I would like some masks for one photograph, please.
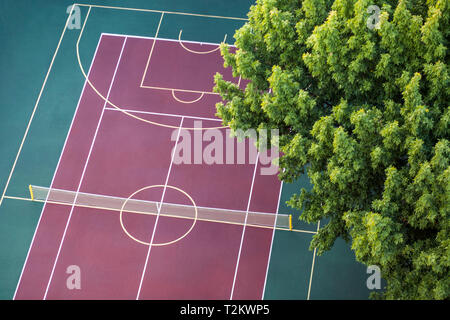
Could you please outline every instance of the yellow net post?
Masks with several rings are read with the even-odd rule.
[[[289,215],[289,230],[291,231],[293,229],[292,224],[292,215]]]
[[[31,198],[31,200],[34,200],[34,197],[33,192],[32,185],[29,185],[29,189]]]

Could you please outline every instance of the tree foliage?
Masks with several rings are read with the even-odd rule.
[[[216,75],[216,90],[226,102],[217,104],[218,115],[233,129],[276,128],[281,133],[278,141],[282,154],[279,160],[281,180],[291,182],[300,176],[308,163],[307,173],[313,185],[311,190],[301,190],[289,200],[289,205],[302,211],[301,219],[308,222],[328,221],[313,238],[311,245],[320,254],[330,249],[339,236],[351,242],[357,260],[368,265],[378,265],[387,284],[382,297],[390,299],[445,299],[450,297],[450,186],[449,98],[450,92],[448,58],[450,4],[449,0],[407,0],[399,1],[349,0],[259,0],[250,9],[248,22],[235,33],[235,53],[222,43],[221,50],[226,66],[232,67],[233,74],[249,81],[244,90]],[[368,9],[372,4],[380,7],[378,27],[372,29],[366,24],[372,13]]]

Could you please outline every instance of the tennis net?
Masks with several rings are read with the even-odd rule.
[[[126,213],[132,213],[153,215],[157,215],[159,210],[160,216],[224,223],[260,227],[292,230],[292,219],[291,215],[238,210],[233,210],[201,207],[190,205],[167,203],[163,202],[161,205],[156,201],[133,199],[79,192],[31,185],[29,187],[31,200],[55,204],[83,207],[106,210],[111,210]]]

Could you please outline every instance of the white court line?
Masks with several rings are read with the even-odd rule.
[[[310,300],[310,295],[311,291],[312,281],[314,269],[316,253],[316,248],[314,248],[313,255],[312,265],[311,270],[309,284],[308,289],[307,300]],[[317,232],[318,234],[320,227],[320,221],[318,221],[317,228],[316,234]]]
[[[107,33],[101,33],[108,36],[119,37],[124,37],[141,39],[152,40],[156,40],[174,42],[180,42],[180,40],[176,39],[164,38],[158,37],[158,38],[147,36],[142,36],[125,34]],[[189,40],[182,40],[183,43],[187,43],[205,45],[211,45],[218,46],[222,43],[204,42]],[[235,45],[227,44],[230,47],[235,47]]]
[[[214,18],[221,19],[236,20],[247,21],[250,20],[246,18],[234,17],[205,14],[191,13],[172,11],[166,11],[150,9],[134,8],[120,7],[100,5],[90,4],[77,4],[77,3],[73,5],[82,6],[86,6],[99,8],[110,9],[120,10],[135,11],[146,12],[161,13],[177,15],[182,15],[199,17]]]
[[[158,24],[157,29],[155,33],[154,39],[155,39],[152,44],[152,46],[147,60],[146,67],[145,67],[143,75],[141,79],[140,87],[144,86],[143,85],[144,80],[148,70],[149,65],[151,58],[156,42],[160,28],[164,15],[164,13],[162,13]]]
[[[48,69],[36,101],[31,115],[26,128],[17,153],[10,172],[5,185],[3,192],[0,198],[0,207],[2,203],[5,195],[13,174],[26,139],[27,138],[30,127],[35,115],[38,106],[43,92],[47,82],[49,75],[55,60],[61,44],[63,38],[69,22],[74,7],[72,7],[59,40]]]
[[[270,248],[268,258],[264,283],[261,300],[265,299],[264,298],[267,281],[268,274],[270,263],[271,256],[273,245],[274,238],[276,230],[275,231],[276,227],[277,218],[276,218],[274,223],[274,227],[272,236]],[[278,216],[282,190],[283,186],[283,182],[281,182],[280,186],[278,199],[276,213]]]
[[[171,91],[172,91],[172,95],[174,91],[181,92],[196,93],[204,95],[206,94],[210,95],[214,95],[218,96],[221,94],[211,91],[205,91],[186,89],[176,88],[172,88],[153,86],[143,85],[139,87],[142,88],[158,90]],[[188,103],[193,103],[191,102],[184,102],[179,99],[175,97],[173,98],[179,102]]]
[[[83,88],[78,100],[76,108],[67,134],[55,169],[50,185],[52,186],[60,165],[61,160],[63,155],[76,117],[80,104],[82,98],[87,84],[87,79],[85,79]],[[31,243],[28,249],[27,255],[24,263],[22,269],[15,291],[13,298],[14,301],[25,269],[36,235],[39,228],[43,213],[46,207],[46,203],[45,202],[41,211],[40,216],[33,235]],[[102,40],[102,36],[100,36],[99,40],[92,59],[89,69],[87,78],[89,78],[91,70],[93,66],[95,58],[96,58],[98,49]]]
[[[173,149],[170,163],[162,195],[158,210],[151,237],[143,270],[141,277],[139,286],[136,298],[136,300],[139,300],[139,297],[141,292],[142,286],[146,271],[153,242],[157,225],[160,215],[160,210],[162,205],[170,174],[172,167],[176,149],[182,128],[182,126],[184,118],[182,118],[178,129],[177,139],[176,139],[174,148]]]
[[[129,109],[121,109],[123,110],[130,113],[136,113],[145,114],[156,115],[172,117],[185,118],[186,118],[209,121],[217,121],[221,123],[222,119],[193,116],[185,115],[173,114],[169,114],[156,112],[144,111]],[[121,112],[121,111],[115,108],[107,107],[104,109],[111,111]]]
[[[78,196],[84,177],[94,145],[100,126],[103,116],[105,108],[107,102],[105,101],[103,105],[102,111],[100,116],[88,154],[77,189],[77,194],[75,197],[75,203]],[[63,234],[51,273],[44,296],[44,301],[47,297],[48,291],[50,287],[53,277],[56,266],[59,259],[60,254],[65,238],[71,219],[72,215],[73,215],[74,205],[72,205],[66,225]],[[107,95],[107,99],[108,98],[112,89],[115,77],[122,55],[124,48],[126,44],[126,37],[123,43],[121,50],[115,69],[109,88]],[[89,15],[89,11],[84,22],[86,23]]]
[[[241,238],[239,250],[236,264],[234,276],[233,281],[232,288],[230,296],[230,301],[231,299],[232,301],[234,292],[235,284],[237,276],[241,253],[243,244],[247,221],[249,211],[251,202],[254,184],[258,165],[259,153],[258,151],[256,159],[255,164],[252,180],[249,197],[247,206],[245,219],[242,233]]]

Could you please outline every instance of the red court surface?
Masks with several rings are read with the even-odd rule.
[[[146,86],[173,88],[183,90],[187,90],[211,92],[214,86],[213,77],[216,72],[221,73],[225,80],[232,81],[238,83],[239,79],[233,78],[231,68],[224,69],[223,64],[223,60],[217,45],[192,43],[186,43],[182,45],[179,41],[156,41],[152,52],[150,61],[146,69],[143,85]],[[196,76],[196,81],[192,81],[192,76]],[[184,70],[180,74],[179,70]],[[176,77],[172,76],[177,73]]]
[[[171,90],[145,87],[145,85],[164,86],[177,89],[210,90],[210,76],[217,71],[223,72],[222,61],[217,59],[218,51],[194,56],[175,41],[157,40],[147,69],[147,59],[154,40],[113,35],[102,35],[88,75],[89,79],[98,91],[113,104],[107,103],[86,83],[52,182],[51,188],[126,198],[142,188],[149,187],[133,197],[139,199],[187,205],[191,203],[183,192],[189,195],[198,207],[277,213],[280,185],[276,175],[261,175],[261,164],[257,162],[242,164],[174,164],[172,151],[183,134],[201,120],[204,128],[218,127],[222,125],[214,115],[218,95],[206,94],[196,102],[184,103],[174,98]],[[192,220],[123,212],[123,228],[118,213],[120,212],[45,203],[15,295],[17,299],[262,299],[274,229],[203,221],[196,221],[191,231]],[[66,283],[68,277],[67,268],[73,265],[79,266],[81,273],[81,289],[69,290]],[[186,47],[208,49],[206,45],[187,43]],[[134,118],[118,110],[115,105],[138,117]],[[183,92],[194,96],[186,100],[198,99],[198,93]],[[174,58],[177,62],[176,68],[167,67]],[[192,68],[198,71],[193,79]],[[145,72],[144,87],[140,84]],[[161,245],[178,239],[173,244]],[[126,234],[125,228],[135,239]]]

